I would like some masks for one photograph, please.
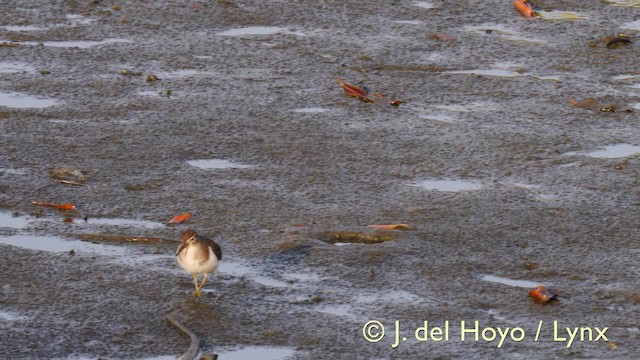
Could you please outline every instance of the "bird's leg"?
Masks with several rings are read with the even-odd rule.
[[[206,278],[207,274],[205,273],[204,272],[202,281],[199,287],[201,289],[203,288],[206,282]]]
[[[198,286],[198,278],[196,273],[193,274],[194,279],[194,283],[195,287],[194,296],[199,297],[201,293],[200,292],[200,288]]]

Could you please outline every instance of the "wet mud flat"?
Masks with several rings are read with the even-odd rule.
[[[640,354],[639,133],[640,81],[635,2],[613,1],[543,1],[544,11],[574,11],[573,20],[527,19],[518,15],[510,1],[433,2],[269,2],[239,1],[118,3],[109,1],[3,2],[0,8],[0,167],[0,350],[5,358],[174,358],[189,345],[163,318],[172,313],[200,337],[202,349],[223,359],[260,358],[562,358],[635,359]],[[190,227],[217,240],[225,256],[201,300],[192,299],[193,282],[173,258],[181,232]],[[522,340],[460,340],[460,322],[498,330],[522,328]],[[367,103],[346,96],[335,78],[405,101],[395,108],[385,102]],[[80,170],[86,177],[82,187],[52,182],[51,171],[62,166]],[[530,301],[527,290],[542,283],[559,296],[557,301],[544,306]],[[431,327],[449,327],[449,339],[420,341],[414,335],[427,319]],[[375,319],[387,330],[381,342],[367,342],[362,328]],[[623,32],[633,40],[613,49],[601,39]],[[72,212],[33,206],[32,201],[76,204]],[[169,227],[163,223],[188,210],[192,217],[188,223]],[[374,230],[368,224],[409,224],[406,230]],[[117,238],[148,237],[163,240],[155,242],[117,242]],[[568,346],[567,326],[584,334]],[[399,345],[394,348],[396,320],[400,325]],[[596,335],[606,329],[607,343]],[[554,342],[554,320],[560,332]]]

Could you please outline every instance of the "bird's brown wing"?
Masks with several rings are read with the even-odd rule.
[[[218,260],[221,260],[222,258],[222,254],[221,249],[219,245],[213,241],[211,241],[210,245],[212,249]]]

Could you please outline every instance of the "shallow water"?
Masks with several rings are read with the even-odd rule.
[[[194,69],[179,69],[181,70],[176,70],[164,72],[159,72],[156,74],[160,79],[165,78],[176,78],[193,76],[204,75],[208,75],[209,73],[202,71]]]
[[[471,33],[488,37],[496,37],[507,40],[517,42],[523,42],[537,44],[547,44],[547,40],[534,38],[530,35],[526,36],[506,25],[494,23],[486,23],[479,25],[465,25],[464,30]]]
[[[326,305],[320,306],[315,308],[315,312],[316,311],[337,316],[349,316],[351,315],[353,311],[353,307],[350,305],[345,304],[343,305]]]
[[[28,169],[24,169],[20,168],[21,169],[10,168],[6,168],[0,167],[0,175],[9,175],[20,176],[24,175],[28,173]]]
[[[213,349],[208,352],[217,354],[219,360],[240,360],[257,359],[264,360],[279,360],[288,359],[296,353],[295,348],[274,346],[245,346],[232,350],[217,351]],[[150,357],[139,359],[140,360],[175,360],[177,356],[171,355],[167,355],[165,356]]]
[[[90,225],[96,225],[119,226],[126,226],[150,229],[162,227],[166,225],[161,223],[152,221],[140,220],[133,219],[113,218],[95,218],[89,217],[86,223]],[[80,224],[84,223],[81,220]]]
[[[3,106],[13,108],[44,108],[52,106],[59,104],[59,101],[55,99],[33,96],[27,94],[16,92],[0,92],[0,106]]]
[[[589,19],[590,15],[586,13],[567,11],[557,11],[559,10],[545,11],[542,10],[537,12],[540,18],[546,20],[560,20],[564,21],[585,20]]]
[[[26,216],[21,215],[15,216],[10,212],[6,211],[0,211],[0,228],[2,227],[16,229],[20,229],[24,228],[28,226],[30,222],[30,218]]]
[[[509,77],[516,77],[522,75],[514,71],[505,70],[501,69],[476,69],[472,70],[463,70],[449,71],[445,74],[461,74],[480,75],[486,76]]]
[[[640,31],[640,20],[637,20],[629,23],[623,24],[620,27],[624,29],[639,31]]]
[[[635,155],[640,153],[640,146],[633,145],[627,144],[618,144],[614,145],[606,146],[601,150],[593,151],[584,155],[596,158],[621,158],[630,156]]]
[[[431,3],[427,1],[420,1],[416,2],[413,2],[411,5],[421,8],[426,9],[430,9],[434,7],[435,6]]]
[[[455,192],[466,191],[479,190],[483,187],[480,183],[471,181],[455,180],[441,180],[432,179],[428,180],[424,180],[417,182],[411,185],[429,190],[447,192]]]
[[[479,280],[490,282],[502,284],[515,287],[530,288],[534,288],[541,284],[536,282],[525,280],[518,280],[490,275],[482,275]]]
[[[640,7],[640,1],[638,0],[604,0],[605,2],[614,6],[634,7]]]
[[[609,159],[622,158],[632,156],[640,153],[640,146],[633,145],[629,144],[616,144],[602,147],[598,150],[586,153],[576,152],[572,152],[564,153],[563,156],[583,155],[595,158]]]
[[[249,279],[265,286],[279,288],[285,288],[290,286],[287,282],[276,279],[272,277],[262,275],[258,274],[260,270],[244,265],[238,262],[228,261],[222,261],[219,266],[218,271],[223,274],[227,274],[236,277],[245,277]]]
[[[6,24],[44,28],[1,34],[21,46],[2,45],[3,62],[31,65],[26,72],[11,64],[2,75],[2,90],[54,98],[65,104],[40,108],[0,108],[1,145],[0,206],[6,210],[0,234],[19,234],[31,242],[50,239],[76,249],[76,257],[57,250],[45,252],[0,243],[3,310],[31,316],[3,327],[0,345],[8,358],[141,358],[154,354],[178,355],[187,342],[164,322],[164,315],[173,310],[200,336],[204,349],[239,350],[245,345],[280,345],[299,350],[294,358],[492,358],[552,358],[564,356],[638,358],[637,332],[628,314],[637,312],[638,267],[634,259],[634,226],[637,222],[637,160],[592,159],[586,155],[610,144],[640,145],[635,113],[606,114],[572,107],[565,99],[610,98],[638,109],[637,45],[606,49],[600,39],[622,31],[634,37],[635,10],[597,0],[544,2],[545,10],[574,10],[590,17],[575,21],[522,18],[509,2],[392,1],[382,2],[213,1],[179,5],[160,0],[120,3],[67,1],[63,7],[46,2],[3,7]],[[132,244],[73,241],[76,232],[100,232],[176,239],[183,226],[167,227],[158,223],[187,209],[199,215],[188,226],[216,236],[225,254],[219,271],[211,276],[203,298],[194,300],[192,279],[173,259],[177,243]],[[393,321],[400,319],[409,338],[416,323],[437,318],[455,323],[467,318],[494,327],[523,326],[528,341],[510,342],[500,349],[488,342],[408,343],[392,349]],[[539,320],[558,320],[567,326],[607,326],[619,348],[613,352],[604,342],[575,343],[571,349],[547,337],[535,343],[530,336]],[[317,234],[336,229],[359,231],[365,224],[410,223],[396,240],[380,244],[326,244]],[[32,207],[31,199],[64,199],[81,205],[88,214],[107,214],[114,219],[64,224],[58,211]],[[335,77],[407,101],[398,107],[346,98]],[[541,280],[564,287],[570,295],[551,308],[532,303],[523,290]],[[81,168],[88,178],[83,188],[51,183],[50,170],[62,166]],[[386,340],[374,345],[362,339],[362,324],[379,318],[388,329]],[[161,77],[153,84],[143,76],[121,76],[122,67]],[[530,257],[540,261],[541,269],[525,272],[521,263]],[[60,40],[90,40],[80,48],[35,45],[76,46]],[[99,39],[129,39],[134,42],[103,44]],[[562,158],[561,154],[578,149],[578,156]],[[420,180],[443,181],[448,184],[421,184]],[[12,212],[36,215],[11,219]],[[112,255],[102,247],[127,250]],[[136,219],[155,219],[159,222],[138,224]]]
[[[47,27],[43,27],[27,25],[8,25],[6,26],[0,26],[0,28],[5,30],[8,31],[16,32],[25,31],[40,31],[49,29]]]
[[[284,27],[262,26],[253,26],[251,27],[247,27],[241,28],[231,29],[216,33],[216,35],[221,36],[238,36],[257,35],[261,36],[270,35],[282,34],[283,35],[288,35],[305,36],[305,33],[298,31],[293,31],[288,29]]]
[[[11,322],[18,321],[23,321],[28,320],[28,317],[22,315],[16,314],[18,313],[8,311],[0,310],[0,321],[7,321]]]
[[[104,45],[122,43],[132,43],[132,41],[124,39],[112,38],[101,40],[100,41],[82,40],[56,41],[46,41],[41,43],[35,42],[20,42],[19,44],[35,46],[41,44],[47,47],[62,48],[87,48]]]
[[[80,254],[84,253],[102,255],[106,256],[121,255],[125,254],[124,247],[99,244],[75,240],[69,240],[55,236],[32,235],[18,234],[20,235],[0,236],[0,244],[15,246],[27,249],[54,252],[68,252],[72,250]]]
[[[223,159],[199,159],[197,160],[191,160],[186,162],[190,165],[202,169],[216,169],[214,170],[223,169],[242,169],[251,168],[254,166],[244,164],[236,163],[229,160]]]
[[[34,72],[35,68],[34,67],[30,65],[25,63],[9,62],[0,62],[0,73],[8,74],[11,73],[30,72]]]
[[[301,108],[293,109],[292,112],[301,113],[324,113],[330,111],[330,109],[323,108],[319,107],[309,107],[305,108]]]
[[[220,360],[238,360],[251,359],[272,360],[287,359],[295,354],[295,349],[289,347],[251,346],[243,347],[236,350],[224,351],[217,352]]]

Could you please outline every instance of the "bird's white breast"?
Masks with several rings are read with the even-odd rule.
[[[178,254],[177,259],[178,262],[184,270],[190,273],[209,273],[214,272],[217,268],[219,263],[217,258],[213,252],[211,248],[208,248],[209,254],[207,261],[200,261],[201,257],[196,256],[195,252],[199,249],[192,247],[186,247],[182,252]]]

